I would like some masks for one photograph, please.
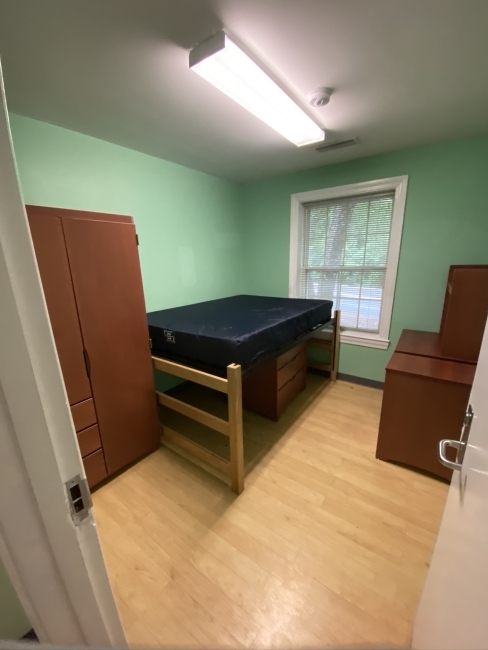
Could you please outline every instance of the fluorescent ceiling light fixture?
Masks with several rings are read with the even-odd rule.
[[[222,31],[190,50],[190,68],[286,138],[298,146],[324,141],[324,131],[244,52]]]

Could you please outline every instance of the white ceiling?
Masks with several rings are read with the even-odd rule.
[[[488,0],[0,0],[0,49],[10,110],[233,180],[244,181],[414,145],[488,132]],[[362,144],[332,153],[320,154],[314,148],[298,149],[188,69],[188,49],[224,26],[276,75],[303,106],[308,91],[322,85],[335,89],[329,106],[311,112],[326,129],[329,141],[357,135]]]

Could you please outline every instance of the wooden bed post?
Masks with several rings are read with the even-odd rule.
[[[244,490],[244,465],[243,442],[243,423],[242,400],[242,386],[241,365],[232,364],[227,366],[228,398],[229,436],[230,460],[230,474],[232,491],[239,495]]]
[[[309,360],[307,362],[307,366],[314,368],[330,373],[330,380],[335,382],[337,379],[339,364],[340,334],[340,319],[341,313],[339,309],[334,312],[334,321],[332,327],[332,339],[314,338],[307,339],[307,347],[314,348],[325,349],[329,355],[329,363],[326,364]]]
[[[334,314],[333,339],[333,348],[331,352],[331,372],[330,377],[332,381],[336,381],[338,372],[339,360],[340,334],[340,321],[341,311],[337,309]]]

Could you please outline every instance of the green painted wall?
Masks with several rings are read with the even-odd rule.
[[[30,630],[31,626],[25,615],[22,607],[17,597],[9,579],[1,562],[0,563],[0,639],[19,639]]]
[[[239,185],[178,165],[52,125],[16,115],[11,115],[11,128],[24,198],[27,203],[57,207],[125,214],[134,217],[140,241],[140,256],[146,302],[148,311],[181,305],[236,294],[241,288],[241,245],[238,203]]]
[[[407,174],[409,183],[400,258],[390,336],[391,344],[387,351],[342,344],[340,354],[340,372],[382,381],[386,364],[402,330],[406,328],[438,331],[449,264],[488,264],[488,137],[484,136],[403,150],[322,167],[247,184],[242,189],[245,293],[286,296],[288,291],[290,209],[290,195],[294,193]]]
[[[140,243],[139,250],[147,310],[151,311],[238,294],[242,289],[242,253],[238,185],[200,172],[52,125],[20,116],[11,115],[11,129],[24,199],[29,204],[124,214],[134,216]],[[175,382],[161,383],[159,377],[158,388],[163,391]]]

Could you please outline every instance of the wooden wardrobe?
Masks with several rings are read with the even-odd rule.
[[[139,458],[157,449],[161,441],[154,392],[152,367],[135,228],[132,217],[32,206],[26,207],[40,274],[70,406],[87,477],[90,487]]]

